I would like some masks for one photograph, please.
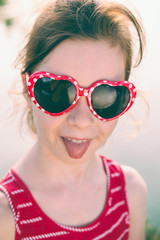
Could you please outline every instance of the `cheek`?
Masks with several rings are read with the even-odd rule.
[[[111,135],[115,128],[118,122],[118,119],[114,120],[106,122],[102,122],[102,124],[100,126],[100,130],[102,135],[104,139],[104,141],[106,141],[110,135]]]
[[[32,105],[33,113],[33,117],[36,129],[37,129],[37,134],[39,135],[43,134],[47,134],[47,132],[52,132],[53,130],[58,128],[58,126],[60,123],[61,122],[59,117],[54,117],[44,113],[38,109],[35,105]]]

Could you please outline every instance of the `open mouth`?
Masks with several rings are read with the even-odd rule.
[[[83,156],[87,150],[91,141],[92,140],[86,139],[75,139],[66,137],[62,137],[62,139],[69,155],[72,158],[78,159],[83,157]]]

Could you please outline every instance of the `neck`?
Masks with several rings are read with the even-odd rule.
[[[31,150],[28,156],[27,155],[25,160],[24,160],[22,165],[24,166],[24,161],[26,166],[25,171],[28,169],[28,175],[30,175],[30,171],[33,171],[36,179],[39,179],[39,176],[44,179],[44,178],[50,182],[51,183],[57,181],[65,184],[70,183],[70,184],[74,183],[74,184],[78,183],[81,184],[85,182],[89,179],[92,179],[99,175],[99,171],[101,171],[103,166],[101,165],[103,165],[100,160],[99,162],[99,157],[95,154],[89,158],[78,159],[69,159],[69,158],[65,161],[61,159],[56,158],[54,154],[49,151],[45,146],[40,144],[37,142]]]

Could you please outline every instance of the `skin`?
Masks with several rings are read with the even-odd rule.
[[[26,184],[34,197],[42,209],[50,218],[67,225],[76,226],[83,226],[90,223],[98,217],[104,208],[107,192],[107,177],[102,163],[96,153],[97,149],[106,142],[116,126],[118,120],[104,122],[99,120],[90,112],[85,97],[81,97],[78,103],[72,110],[65,114],[57,117],[52,117],[40,111],[30,100],[29,96],[24,94],[29,106],[33,111],[34,119],[38,134],[37,141],[31,150],[14,167],[14,169]],[[107,41],[83,40],[68,39],[60,44],[36,67],[35,71],[47,71],[55,74],[68,75],[76,79],[80,86],[84,87],[88,87],[96,81],[103,79],[107,79],[111,81],[119,81],[124,80],[125,72],[125,61],[123,55],[119,46],[111,47]],[[146,186],[140,175],[133,169],[126,166],[122,166],[125,176],[128,194],[131,222],[131,227],[129,240],[144,240],[144,235],[145,210],[146,202]],[[0,239],[10,240],[14,240],[14,220],[6,198],[1,192],[0,194],[0,227]],[[74,159],[69,156],[61,137],[68,137],[76,139],[90,139],[91,141],[89,146],[82,158]]]

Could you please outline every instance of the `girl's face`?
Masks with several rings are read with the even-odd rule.
[[[42,112],[33,103],[32,106],[34,119],[37,130],[39,146],[41,150],[45,151],[56,159],[63,161],[76,162],[94,157],[97,149],[104,144],[114,129],[117,123],[117,119],[112,121],[104,122],[95,117],[90,111],[85,97],[81,97],[80,99],[73,109],[65,114],[58,116],[51,116]],[[123,54],[119,46],[112,47],[107,41],[99,40],[83,40],[67,39],[60,44],[36,67],[35,71],[47,71],[57,75],[65,75],[70,76],[77,80],[80,86],[84,87],[88,87],[96,81],[106,79],[112,81],[119,81],[124,80],[125,72],[125,62]]]

